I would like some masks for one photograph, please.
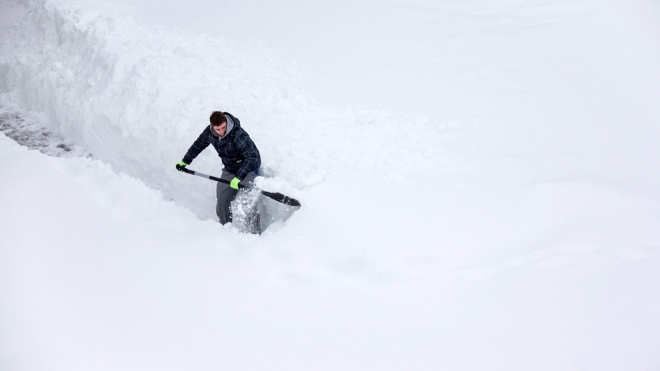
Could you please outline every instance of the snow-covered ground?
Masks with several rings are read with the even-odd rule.
[[[0,369],[14,370],[338,370],[656,370],[660,365],[660,108],[660,14],[654,1],[587,0],[409,1],[321,1],[163,2],[149,1],[0,0],[0,15],[0,186]],[[263,161],[262,188],[297,197],[304,205],[289,218],[272,223],[261,236],[246,235],[216,222],[213,183],[177,172],[173,168],[218,108],[235,114],[258,145]],[[190,168],[219,175],[221,164],[209,148]]]

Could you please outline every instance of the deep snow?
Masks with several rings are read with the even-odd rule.
[[[11,370],[76,369],[256,369],[649,370],[660,367],[659,264],[660,234],[659,119],[660,49],[657,6],[650,2],[580,1],[356,2],[278,3],[252,1],[229,4],[124,2],[1,1],[0,104],[29,122],[41,124],[94,156],[63,159],[24,149],[0,134],[0,365]],[[261,150],[266,175],[260,186],[299,198],[304,206],[285,222],[275,223],[261,236],[244,235],[214,222],[213,184],[172,169],[217,108],[236,114]],[[219,161],[209,149],[191,166],[206,173],[219,174]]]

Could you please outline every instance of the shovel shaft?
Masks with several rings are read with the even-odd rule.
[[[280,193],[276,193],[260,190],[261,194],[283,204],[291,206],[299,207],[301,206],[300,202],[295,199],[289,197]],[[176,169],[185,173],[198,176],[204,178],[212,180],[218,182],[226,184],[230,184],[230,181],[195,171],[186,168],[177,164]],[[239,188],[242,189],[249,187],[239,183]]]

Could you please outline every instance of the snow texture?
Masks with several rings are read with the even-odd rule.
[[[660,367],[660,133],[660,12],[655,2],[610,0],[376,1],[267,2],[152,1],[0,0],[0,369],[5,370],[561,370],[654,370]],[[238,226],[217,224],[214,183],[173,169],[216,109],[234,113],[260,149],[264,175],[257,183],[260,188],[293,196],[304,206],[294,213],[272,204],[262,211],[268,227],[261,236],[240,233]],[[221,174],[220,160],[208,149],[189,167],[213,175]]]

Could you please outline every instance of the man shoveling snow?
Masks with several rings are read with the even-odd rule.
[[[210,143],[215,148],[222,161],[224,168],[220,179],[227,180],[229,184],[218,182],[217,187],[217,201],[216,210],[220,223],[225,224],[233,221],[233,216],[238,210],[245,219],[246,227],[249,233],[260,234],[260,218],[256,203],[256,196],[260,193],[251,191],[254,180],[258,174],[258,169],[261,164],[260,154],[256,146],[247,133],[240,125],[240,121],[228,112],[214,111],[210,117],[210,123],[195,141],[187,152],[182,161],[177,164],[177,169],[187,167]],[[236,199],[234,211],[230,203]],[[239,184],[249,186],[243,187],[239,192]]]

